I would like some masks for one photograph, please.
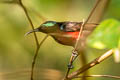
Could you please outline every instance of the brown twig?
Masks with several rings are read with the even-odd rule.
[[[36,50],[32,63],[31,74],[31,80],[33,80],[33,76],[35,63],[37,58],[38,52],[40,48],[40,47],[47,38],[48,36],[47,34],[42,41],[40,43],[37,49]]]
[[[75,44],[74,51],[77,51],[78,43],[81,41],[79,41],[82,35],[83,29],[85,25],[87,22],[86,23],[83,19],[83,22],[80,28],[79,34]]]
[[[108,75],[88,75],[84,76],[78,76],[73,78],[77,78],[88,77],[102,77],[109,78],[120,79],[120,76],[116,76]]]
[[[116,76],[108,75],[88,75],[84,76],[77,76],[73,78],[77,78],[90,77],[102,77],[109,78],[120,79],[120,76]]]
[[[69,75],[68,76],[68,80],[70,80],[74,78],[76,76],[84,72],[90,68],[100,63],[109,57],[113,54],[113,50],[112,49],[108,51],[101,56],[97,58],[91,62],[85,65],[81,68],[77,70]]]
[[[68,68],[65,78],[67,78],[68,75],[72,66],[73,62],[77,57],[79,55],[76,50],[78,43],[79,40],[81,36],[83,28],[84,22],[83,20],[82,26],[81,26],[79,34],[75,44],[75,47],[72,52],[72,55],[69,62],[70,62]]]
[[[93,14],[101,0],[97,0],[97,1],[95,5],[89,15],[85,22],[82,24],[80,31],[80,38],[79,36],[77,40],[79,40],[77,41],[75,46],[74,49],[75,50],[77,50],[77,48],[79,45],[77,44],[81,41],[79,41],[81,36],[82,35],[82,31],[85,25],[89,20]]]
[[[79,41],[83,31],[83,29],[85,25],[91,17],[97,7],[101,0],[98,0],[90,13],[86,21],[84,23],[84,19],[82,25],[81,26],[79,34],[74,47],[72,54],[77,51],[77,49],[79,45],[77,44],[81,41]],[[68,67],[68,68],[65,78],[67,79],[69,77],[67,77],[69,73],[71,68]],[[72,65],[73,61],[74,60],[72,60],[74,56],[71,56],[70,61],[70,67]],[[79,53],[75,54],[78,55],[78,54]]]
[[[48,35],[46,35],[42,41],[41,40],[40,45],[37,37],[37,36],[35,32],[33,32],[34,34],[35,39],[37,48],[35,54],[33,58],[31,72],[31,80],[35,80],[33,78],[34,68],[36,59],[40,48],[44,41],[47,39]],[[25,14],[26,15],[29,22],[32,28],[32,30],[34,30],[34,26],[32,22],[32,21],[29,16],[26,8],[23,4],[21,0],[19,0],[19,4],[22,8],[24,10]]]
[[[31,19],[30,19],[29,15],[25,6],[23,5],[22,0],[19,0],[19,4],[22,8],[23,9],[28,20],[32,28],[32,30],[34,30],[34,26]],[[37,47],[39,46],[39,42],[37,36],[35,32],[33,32],[34,34],[35,39]]]

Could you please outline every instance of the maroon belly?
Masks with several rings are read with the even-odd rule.
[[[67,33],[63,33],[59,35],[53,36],[53,37],[57,42],[61,44],[70,46],[74,46],[79,33],[80,32],[65,32]]]

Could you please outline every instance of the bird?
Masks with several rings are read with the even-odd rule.
[[[63,45],[72,46],[74,47],[79,34],[80,29],[82,24],[84,23],[82,22],[72,22],[68,21],[62,22],[50,21],[46,21],[43,23],[37,28],[26,33],[26,35],[27,35],[33,32],[41,32],[49,35],[54,38],[55,41]],[[96,27],[98,24],[94,23],[87,23],[83,29],[82,36],[81,34],[80,41],[81,41],[79,45],[81,47],[79,48],[84,48],[85,44],[87,38]]]

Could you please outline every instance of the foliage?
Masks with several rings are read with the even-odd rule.
[[[88,44],[93,47],[96,48],[100,49],[111,48],[116,48],[120,46],[119,44],[120,38],[120,22],[114,19],[110,19],[106,20],[99,24],[101,25],[97,26],[97,27],[93,32],[89,38],[88,40]]]

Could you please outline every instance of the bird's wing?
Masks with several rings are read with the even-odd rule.
[[[72,32],[79,31],[81,27],[82,23],[83,22],[63,22],[59,25],[60,29],[61,30],[62,30],[66,32]],[[92,23],[87,23],[84,28],[84,30],[90,31],[94,29],[98,24]]]

